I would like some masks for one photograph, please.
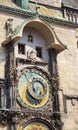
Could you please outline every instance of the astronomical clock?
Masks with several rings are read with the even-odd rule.
[[[30,67],[26,67],[18,72],[18,80],[17,95],[17,99],[20,105],[24,108],[26,108],[26,110],[40,110],[45,111],[43,110],[51,111],[52,109],[52,102],[51,104],[52,98],[52,88],[49,74],[44,71],[41,69],[37,67],[33,66],[28,66]]]

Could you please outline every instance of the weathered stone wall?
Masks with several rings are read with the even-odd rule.
[[[67,27],[69,28],[64,27],[66,28],[60,29],[62,28],[58,29],[59,28],[55,29],[58,36],[61,42],[62,41],[67,47],[67,49],[60,53],[60,55],[59,53],[57,57],[58,65],[58,70],[60,78],[60,82],[59,86],[61,90],[62,88],[64,92],[62,93],[69,95],[77,95],[78,93],[78,75],[77,71],[78,67],[78,51],[76,39],[75,33],[77,32],[75,32],[76,30],[72,28]]]
[[[67,113],[65,114],[63,114],[62,119],[64,123],[63,130],[78,130],[78,101],[76,100],[74,100],[74,104],[71,103],[71,100],[67,100],[66,104],[67,102]]]
[[[77,99],[73,99],[74,96],[75,98],[78,94],[78,71],[77,73],[78,67],[78,55],[77,40],[75,36],[75,29],[69,27],[66,27],[62,28],[57,28],[56,30],[57,34],[61,41],[67,45],[67,49],[62,52],[57,56],[58,67],[59,79],[60,77],[59,87],[62,91],[62,96],[60,94],[59,97],[61,96],[62,98],[59,99],[61,99],[60,102],[60,107],[63,109],[60,109],[62,113],[62,119],[64,123],[63,130],[77,130],[78,128],[78,101]],[[64,99],[63,100],[63,94],[65,95],[72,96],[72,100],[71,98],[69,99],[65,99],[64,103],[65,102],[66,102],[65,106],[62,106],[63,101]],[[66,109],[67,113],[66,114],[64,110],[65,108],[66,107]]]

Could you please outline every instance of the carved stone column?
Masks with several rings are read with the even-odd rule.
[[[53,48],[51,51],[50,49],[48,53],[49,55],[49,60],[48,65],[49,71],[52,77],[52,90],[53,94],[52,92],[54,98],[54,102],[53,109],[55,111],[59,111],[59,107],[58,94],[58,79],[57,66],[56,56],[56,52]]]
[[[7,108],[13,108],[15,105],[15,78],[14,80],[15,76],[15,72],[14,59],[14,51],[13,46],[11,43],[6,47],[7,49],[7,54],[8,52],[7,56],[6,67],[6,73],[5,71],[6,77],[6,95],[7,99],[6,104]]]

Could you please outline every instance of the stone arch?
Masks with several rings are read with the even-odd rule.
[[[65,49],[67,48],[62,44],[62,43],[57,36],[57,35],[54,30],[50,25],[49,23],[38,18],[33,18],[35,19],[30,19],[26,20],[14,30],[13,34],[10,35],[3,43],[3,45],[8,44],[11,40],[11,44],[13,41],[13,43],[20,39],[23,35],[23,32],[26,27],[32,27],[36,29],[36,30],[40,32],[40,33],[44,38],[46,41],[46,45],[45,45],[47,50],[54,49],[55,49],[57,53],[58,53],[64,50]]]
[[[34,28],[38,31],[39,31],[42,36],[43,36],[46,41],[46,48],[47,50],[51,49],[55,49],[57,53],[58,53],[64,50],[65,49],[67,49],[65,47],[59,39],[56,34],[54,30],[50,25],[49,23],[38,18],[36,18],[34,19],[28,20],[28,21],[24,23],[21,29],[21,30],[20,34],[23,35],[23,32],[26,27],[33,27]]]
[[[21,32],[23,36],[23,32],[25,28],[27,27],[36,29],[39,33],[40,31],[40,33],[44,38],[46,41],[46,42],[48,45],[52,43],[55,43],[55,39],[52,32],[51,27],[48,27],[50,26],[46,24],[46,23],[39,19],[33,19],[35,20],[31,20],[24,24],[21,31],[23,31]],[[46,46],[47,46],[47,45],[46,44]]]

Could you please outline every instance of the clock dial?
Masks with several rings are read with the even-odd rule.
[[[34,122],[29,124],[23,129],[26,130],[50,130],[50,128],[46,125],[40,122]]]
[[[41,72],[41,68],[40,70],[37,68],[28,67],[20,71],[18,75],[19,75],[18,87],[17,92],[17,98],[18,100],[21,104],[22,105],[25,107],[28,107],[34,109],[34,108],[37,109],[44,106],[46,103],[47,105],[47,103],[49,99],[49,91],[50,83],[48,79],[48,77],[45,72],[45,75],[42,70]]]

